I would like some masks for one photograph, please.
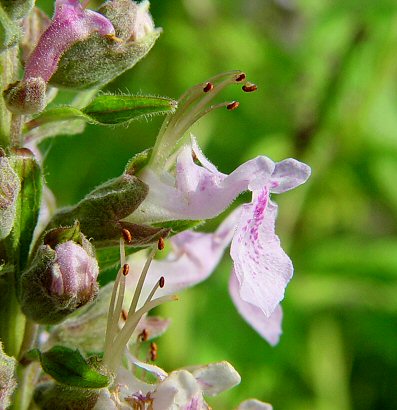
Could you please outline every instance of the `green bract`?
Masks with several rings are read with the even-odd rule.
[[[20,189],[20,181],[18,176],[12,168],[7,157],[1,155],[0,151],[0,240],[8,236],[14,224],[17,204],[17,200]]]

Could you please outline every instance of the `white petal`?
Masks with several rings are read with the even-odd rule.
[[[171,373],[169,377],[159,384],[152,396],[153,398],[153,410],[179,410],[183,409],[190,410],[201,410],[206,408],[203,400],[201,391],[197,382],[191,373],[185,370],[179,370]]]
[[[277,193],[281,193],[287,191],[296,187],[304,183],[309,177],[311,173],[310,167],[303,163],[291,158],[276,163],[275,168],[273,174],[271,178],[271,192]]]
[[[284,296],[284,290],[293,273],[293,267],[290,259],[281,248],[279,239],[275,233],[275,221],[277,213],[277,205],[270,201],[267,187],[259,193],[255,193],[252,203],[243,206],[240,220],[231,244],[231,255],[234,262],[234,269],[239,285],[239,294],[241,299],[258,307],[269,317]]]
[[[93,410],[117,410],[118,408],[115,402],[109,392],[108,389],[101,389],[99,396],[93,408]]]
[[[224,361],[223,362],[211,363],[201,367],[199,367],[192,371],[193,376],[194,376],[199,384],[201,389],[205,395],[214,396],[239,384],[241,380],[240,376],[230,363]]]
[[[282,332],[281,326],[282,318],[282,310],[280,305],[277,306],[269,318],[264,314],[262,310],[246,301],[242,300],[239,294],[239,285],[237,279],[233,271],[230,280],[229,288],[231,297],[237,309],[243,318],[265,339],[273,346],[279,342],[279,339]]]
[[[242,402],[236,410],[273,410],[273,408],[269,403],[265,403],[257,400],[255,399],[250,399],[243,402]]]

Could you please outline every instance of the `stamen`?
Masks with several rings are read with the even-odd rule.
[[[150,347],[150,357],[151,361],[156,361],[158,356],[158,348],[156,343],[155,342],[151,342]]]
[[[178,299],[176,295],[167,295],[152,300],[146,304],[136,311],[133,315],[129,315],[128,319],[124,326],[119,333],[115,339],[112,350],[112,357],[106,362],[104,361],[108,366],[109,369],[115,371],[117,366],[120,362],[123,352],[134,330],[144,314],[156,307],[168,301],[173,301]]]
[[[155,246],[153,246],[139,278],[128,313],[122,307],[124,297],[126,276],[129,270],[129,266],[125,261],[125,256],[124,239],[120,237],[120,254],[121,266],[118,272],[112,292],[108,315],[103,363],[111,371],[116,371],[121,361],[123,353],[127,346],[128,342],[142,317],[142,316],[155,307],[167,301],[177,300],[176,295],[158,297],[158,298],[151,300],[159,286],[163,287],[166,282],[162,276],[153,288],[145,302],[140,309],[136,309],[141,294],[143,285],[151,262],[157,250]],[[143,340],[147,340],[148,336],[148,332],[145,328],[137,338]],[[118,325],[120,317],[125,321],[124,325],[120,330]],[[165,240],[161,238],[160,242]]]
[[[214,85],[211,83],[209,82],[208,81],[203,89],[204,92],[206,93],[212,91],[214,89]]]
[[[132,241],[132,237],[131,233],[128,229],[124,228],[122,230],[122,234],[125,242],[130,243]]]
[[[129,316],[135,312],[139,299],[148,270],[156,252],[156,248],[153,247],[153,248],[147,259],[140,276],[136,287],[135,291],[128,313]]]
[[[242,90],[245,92],[253,92],[257,90],[257,85],[252,83],[249,83],[248,81],[248,83],[242,86]]]
[[[127,276],[129,272],[130,267],[129,266],[127,263],[123,265],[122,272],[124,276]]]
[[[165,243],[164,238],[160,237],[158,241],[158,246],[157,246],[160,251],[164,249],[165,245]]]
[[[147,328],[143,329],[141,333],[138,336],[138,341],[143,342],[147,341],[149,336],[149,333],[147,329],[145,329]]]
[[[238,101],[234,101],[230,103],[226,106],[227,110],[232,111],[238,108],[239,107],[239,103]]]
[[[128,317],[128,312],[124,309],[122,309],[121,312],[122,319],[125,321],[127,321]]]
[[[199,84],[189,89],[178,101],[178,107],[174,113],[168,115],[162,126],[158,136],[151,156],[150,163],[150,168],[164,170],[166,164],[170,166],[168,160],[173,153],[177,152],[182,138],[191,126],[204,115],[217,108],[225,104],[217,104],[208,108],[209,103],[226,87],[231,84],[242,81],[246,76],[240,71],[234,71],[220,74],[208,80],[207,82]]]
[[[154,286],[146,299],[146,300],[144,304],[148,303],[153,297],[155,293],[159,287],[161,288],[164,286],[165,282],[165,281],[164,277],[161,277],[157,283]],[[160,285],[162,284],[163,286]]]
[[[107,34],[103,37],[105,37],[113,41],[118,43],[122,43],[123,41],[123,39],[117,37],[116,35],[112,34]]]
[[[108,357],[111,346],[116,336],[117,329],[118,325],[118,321],[121,315],[122,303],[124,298],[125,284],[125,275],[123,275],[123,268],[125,264],[125,256],[124,239],[120,237],[120,255],[121,267],[118,272],[116,278],[113,288],[108,314],[105,340],[104,355],[104,364],[109,359]]]

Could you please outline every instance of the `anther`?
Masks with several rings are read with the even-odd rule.
[[[143,329],[141,333],[138,336],[138,340],[141,342],[147,341],[149,336],[149,334],[147,330],[148,329]]]
[[[164,238],[160,237],[158,241],[158,250],[163,250],[165,246],[165,243]]]
[[[195,152],[192,150],[192,158],[194,162],[198,161],[198,158]]]
[[[204,92],[206,93],[212,91],[214,89],[214,85],[211,83],[209,82],[208,81],[203,89]]]
[[[127,263],[123,265],[122,272],[124,276],[127,276],[129,272],[129,268],[130,269],[128,264]]]
[[[155,342],[151,342],[150,347],[150,355],[151,361],[155,361],[157,358],[158,352],[158,348],[156,343]]]
[[[235,81],[238,82],[240,82],[246,79],[246,75],[245,73],[241,73],[236,79]]]
[[[122,309],[121,312],[121,316],[124,321],[127,321],[128,317],[128,312],[124,309]]]
[[[132,237],[131,233],[128,229],[124,228],[122,230],[122,235],[125,241],[125,242],[130,243],[132,241]]]
[[[237,109],[239,105],[239,102],[238,101],[234,101],[232,102],[225,107],[230,111]]]
[[[122,43],[123,41],[123,39],[119,38],[113,34],[109,34],[105,35],[105,37],[112,41],[119,43]]]
[[[256,85],[252,83],[248,83],[242,86],[242,90],[245,92],[253,92],[257,90],[257,85]]]
[[[163,275],[159,280],[159,287],[162,288],[163,288],[165,284],[165,279]]]

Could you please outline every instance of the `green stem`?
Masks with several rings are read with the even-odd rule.
[[[22,141],[22,132],[23,120],[23,116],[18,114],[12,114],[11,119],[10,133],[11,141],[12,146],[17,147],[21,147],[23,142]]]
[[[12,410],[28,410],[31,404],[35,387],[38,381],[41,369],[40,363],[34,362],[26,366],[20,365],[17,372],[19,381],[17,389],[13,397],[13,403]]]
[[[37,334],[38,329],[38,325],[29,319],[26,319],[24,335],[19,353],[18,359],[21,360],[24,354],[32,348],[35,342]]]
[[[1,297],[0,308],[0,338],[3,342],[5,352],[10,356],[17,357],[19,352],[23,337],[25,322],[25,318],[20,308],[16,295],[14,272],[10,271],[7,276],[7,280],[0,284],[0,293]]]

